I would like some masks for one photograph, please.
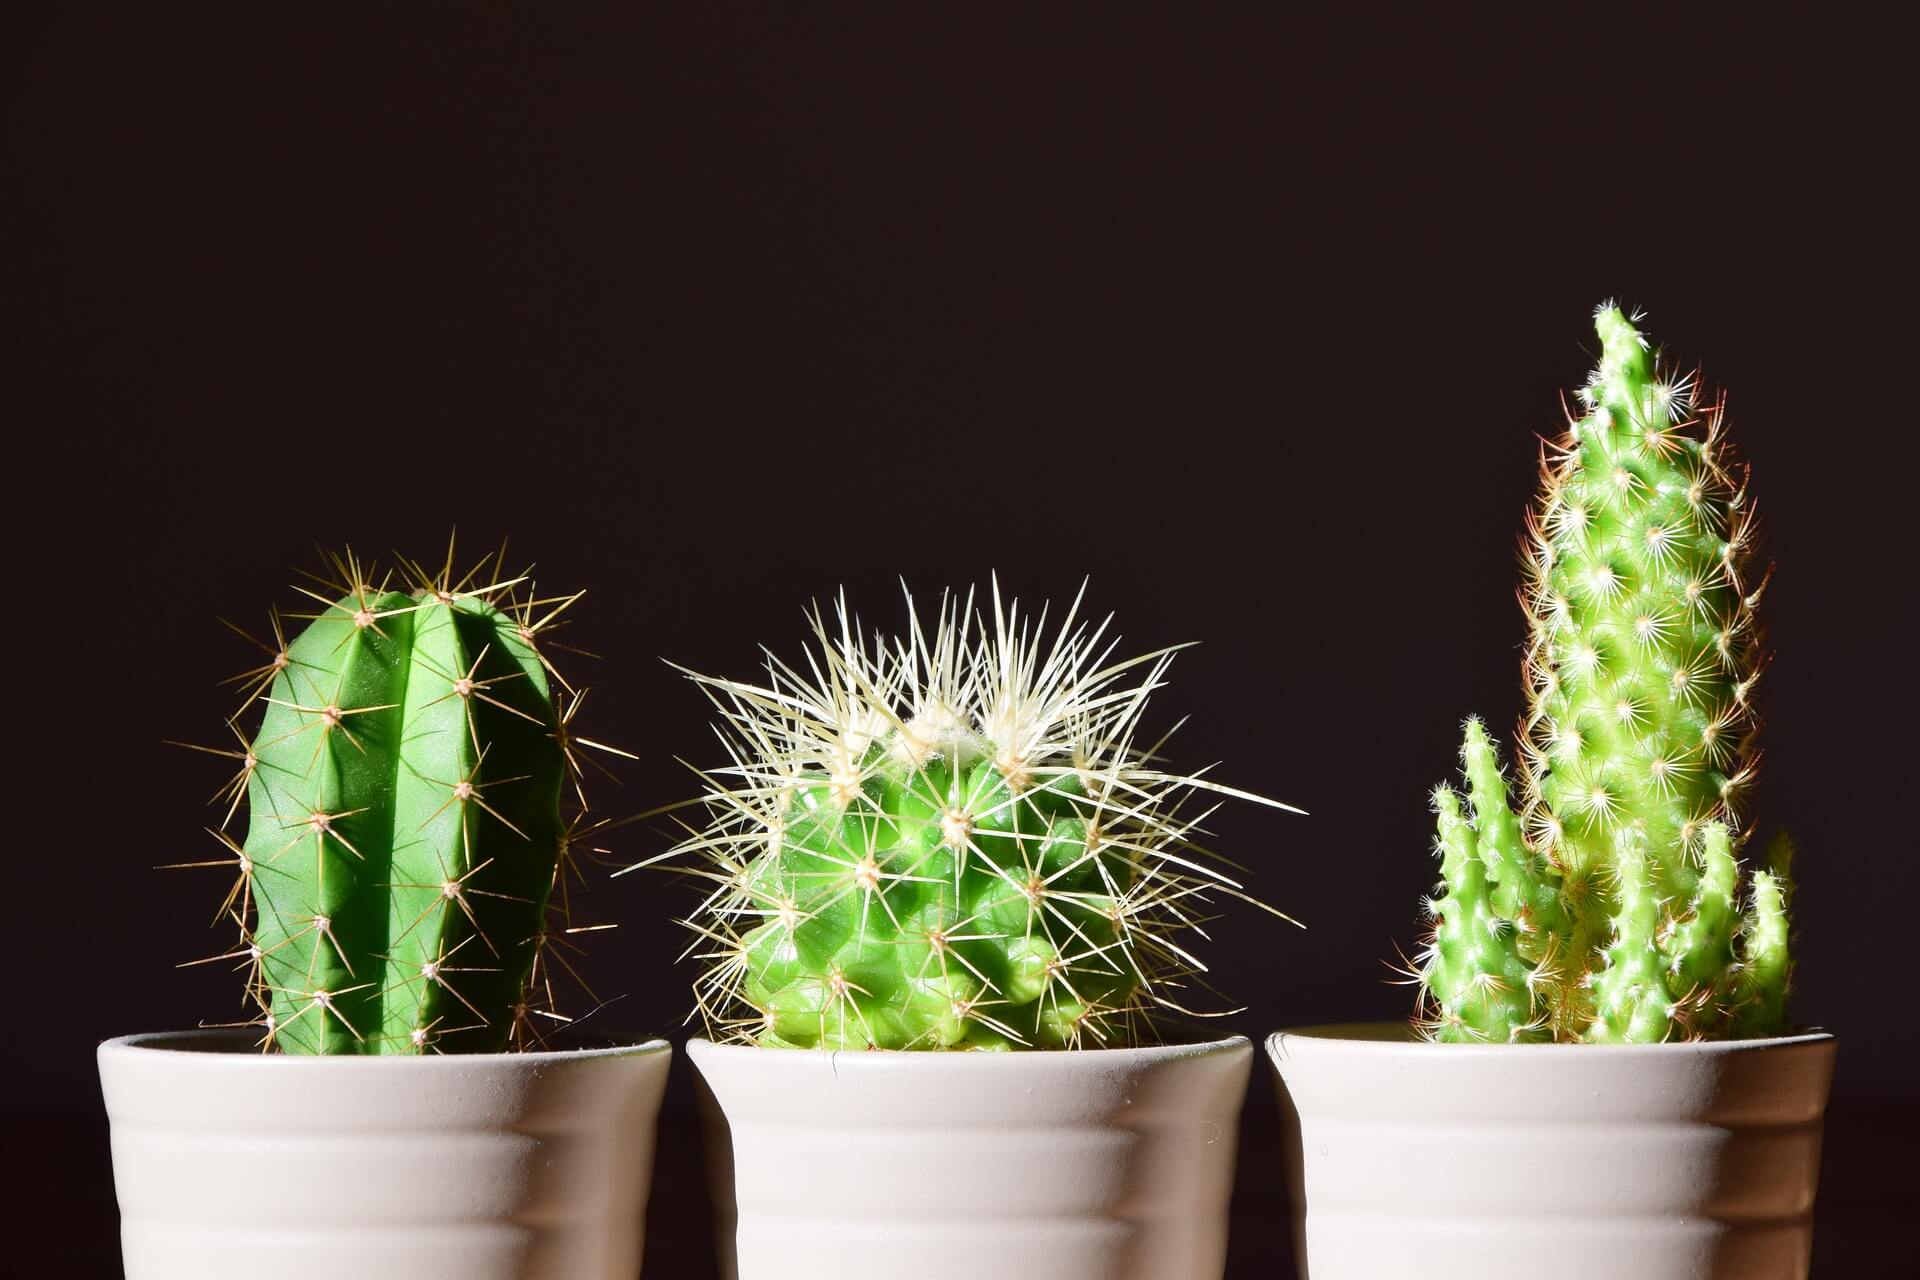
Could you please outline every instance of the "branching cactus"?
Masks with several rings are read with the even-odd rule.
[[[912,609],[905,638],[868,641],[842,602],[833,621],[811,614],[819,648],[796,667],[769,656],[764,684],[694,675],[717,707],[732,763],[704,778],[711,821],[662,859],[697,865],[715,886],[693,924],[706,966],[695,987],[711,1036],[769,1046],[946,1050],[1123,1046],[1153,1037],[1157,1014],[1183,1014],[1205,967],[1187,946],[1214,895],[1252,900],[1201,842],[1204,820],[1225,797],[1259,798],[1161,766],[1162,741],[1142,738],[1148,696],[1163,685],[1173,649],[1116,662],[1107,624],[1078,623],[1078,601],[1052,635],[994,592],[990,620],[968,599],[945,598],[930,636]]]
[[[1435,793],[1444,894],[1430,904],[1436,927],[1414,974],[1422,988],[1421,1028],[1440,1040],[1638,1042],[1765,1035],[1782,1029],[1789,965],[1785,908],[1789,846],[1777,841],[1740,901],[1741,808],[1758,764],[1751,693],[1764,664],[1754,611],[1765,583],[1752,572],[1754,518],[1745,469],[1732,463],[1724,436],[1724,401],[1699,401],[1694,377],[1662,372],[1636,324],[1610,303],[1595,314],[1603,356],[1579,397],[1585,411],[1543,457],[1543,487],[1524,540],[1528,707],[1520,730],[1517,813],[1491,741],[1479,721],[1468,722],[1463,753],[1466,799],[1444,786]]]
[[[217,862],[238,875],[221,912],[240,926],[241,944],[227,956],[245,967],[265,1047],[305,1054],[488,1052],[539,1041],[544,1028],[565,1020],[553,1006],[555,969],[570,973],[570,885],[599,825],[586,818],[581,749],[597,746],[570,728],[580,700],[548,662],[546,639],[577,596],[541,600],[522,577],[505,578],[497,560],[456,578],[450,549],[444,570],[406,564],[407,590],[376,579],[350,554],[335,558],[299,633],[289,643],[276,613],[267,663],[240,677],[265,712],[251,741],[235,726],[241,770],[219,798],[230,822],[244,797],[251,811],[244,843],[218,830],[229,856]]]

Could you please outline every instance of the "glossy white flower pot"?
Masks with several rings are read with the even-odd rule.
[[[1236,1038],[1194,1046],[1014,1053],[818,1052],[692,1042],[687,1051],[704,1085],[724,1275],[746,1280],[1219,1280],[1224,1264],[1238,1122],[1253,1054],[1247,1039]]]
[[[1363,1280],[1418,1275],[1423,1280],[1791,1280],[1807,1276],[1823,1117],[1836,1050],[1832,1035],[1814,1034],[1759,1040],[1641,1046],[1427,1044],[1411,1040],[1405,1024],[1356,1024],[1281,1031],[1267,1042],[1278,1075],[1298,1269],[1307,1280]]]
[[[122,1037],[100,1045],[98,1062],[109,1119],[127,1280],[455,1280],[634,1280],[639,1271],[656,1117],[671,1058],[667,1043],[559,1052],[405,1057],[316,1057],[258,1053],[245,1033],[187,1032]]]

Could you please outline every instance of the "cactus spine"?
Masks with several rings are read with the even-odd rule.
[[[1516,814],[1493,746],[1479,721],[1468,722],[1462,756],[1472,816],[1450,787],[1435,792],[1445,893],[1432,904],[1436,930],[1420,961],[1423,1029],[1440,1040],[1636,1042],[1769,1034],[1782,1028],[1789,963],[1785,917],[1787,846],[1775,845],[1769,870],[1756,870],[1744,908],[1739,903],[1740,808],[1758,765],[1750,694],[1764,664],[1754,612],[1765,582],[1752,574],[1753,515],[1745,469],[1732,463],[1724,436],[1724,401],[1696,403],[1695,377],[1663,376],[1636,324],[1610,303],[1595,313],[1603,357],[1579,396],[1585,412],[1542,460],[1542,490],[1524,541],[1528,708],[1521,724]]]
[[[867,641],[842,600],[833,624],[812,612],[818,650],[796,667],[770,657],[763,685],[695,675],[717,708],[732,763],[704,777],[710,821],[662,859],[695,860],[715,886],[693,924],[709,966],[695,984],[698,1006],[713,1037],[790,1048],[993,1049],[1127,1045],[1150,1036],[1154,1014],[1173,1010],[1205,967],[1183,944],[1210,894],[1247,897],[1197,842],[1205,814],[1184,811],[1194,797],[1255,797],[1159,766],[1160,742],[1139,739],[1148,695],[1164,683],[1172,649],[1114,662],[1106,625],[1077,624],[1079,601],[1052,635],[1002,602],[996,586],[990,623],[968,599],[945,598],[931,637],[915,615],[904,639]]]
[[[325,592],[302,591],[320,606],[289,644],[275,615],[271,660],[245,678],[265,708],[257,735],[239,754],[243,767],[225,795],[230,820],[244,790],[251,812],[244,844],[219,831],[240,877],[224,908],[243,930],[240,950],[266,1047],[299,1054],[392,1054],[493,1051],[538,1040],[542,1020],[564,1021],[552,1007],[552,967],[564,967],[566,883],[589,823],[562,820],[563,791],[584,806],[576,748],[589,745],[569,732],[573,706],[561,712],[540,640],[572,598],[545,600],[512,597],[524,578],[488,581],[492,564],[456,580],[450,551],[446,569],[435,575],[409,563],[410,591],[375,581],[350,554],[335,559]]]

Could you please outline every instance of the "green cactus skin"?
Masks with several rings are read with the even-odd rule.
[[[1444,894],[1432,904],[1436,928],[1415,972],[1423,990],[1419,1027],[1437,1040],[1645,1042],[1773,1034],[1783,1028],[1789,961],[1785,912],[1787,847],[1777,846],[1771,871],[1755,871],[1744,911],[1738,900],[1739,809],[1757,768],[1750,694],[1763,665],[1754,610],[1764,585],[1749,573],[1754,530],[1745,469],[1729,460],[1722,402],[1695,406],[1694,378],[1662,378],[1636,325],[1610,303],[1595,313],[1602,361],[1579,396],[1587,411],[1543,461],[1543,490],[1525,541],[1529,706],[1521,724],[1519,812],[1513,810],[1493,745],[1478,720],[1468,722],[1462,754],[1473,817],[1448,787],[1436,793]]]
[[[1177,998],[1204,970],[1179,935],[1198,921],[1210,893],[1247,898],[1195,841],[1200,832],[1182,804],[1202,794],[1260,799],[1158,767],[1158,743],[1136,743],[1148,694],[1163,684],[1172,649],[1113,664],[1104,626],[1074,625],[1078,601],[1048,648],[1018,614],[994,590],[992,622],[949,596],[930,639],[916,619],[904,640],[866,644],[842,601],[834,628],[812,613],[819,651],[797,668],[770,658],[763,686],[695,675],[719,710],[732,765],[705,777],[711,824],[656,861],[696,859],[716,887],[694,923],[708,967],[695,988],[711,1036],[779,1048],[985,1050],[1129,1045],[1151,1037],[1156,1013],[1184,1013]]]
[[[570,711],[558,711],[539,635],[571,600],[492,603],[524,579],[487,583],[483,575],[426,574],[409,564],[416,587],[404,593],[376,584],[350,554],[333,562],[340,578],[325,594],[304,591],[321,606],[291,643],[266,646],[273,660],[249,676],[265,710],[229,799],[229,819],[244,785],[251,813],[244,846],[225,838],[242,876],[226,905],[240,925],[265,1047],[298,1054],[411,1054],[425,1052],[493,1052],[539,1039],[539,1017],[564,1022],[551,1008],[551,965],[571,966],[549,948],[566,943],[548,913],[564,907],[564,883],[584,824],[562,819],[563,790],[582,800]]]

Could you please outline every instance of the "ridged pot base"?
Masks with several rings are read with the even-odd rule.
[[[1267,1044],[1277,1070],[1298,1266],[1304,1280],[1371,1280],[1400,1275],[1442,1280],[1798,1280],[1808,1272],[1823,1115],[1836,1051],[1832,1035],[1814,1034],[1765,1040],[1642,1046],[1428,1044],[1412,1041],[1404,1024],[1356,1024],[1278,1032]]]
[[[688,1051],[705,1087],[711,1126],[710,1156],[725,1275],[743,1280],[1206,1280],[1219,1280],[1224,1263],[1237,1125],[1253,1054],[1247,1040],[1237,1038],[1199,1046],[1015,1053],[815,1052],[691,1042]]]
[[[140,1280],[633,1280],[639,1270],[656,1119],[671,1055],[664,1041],[622,1048],[517,1054],[381,1057],[262,1056],[245,1033],[190,1032],[126,1037],[101,1044],[98,1060],[110,1123],[126,1278]]]

